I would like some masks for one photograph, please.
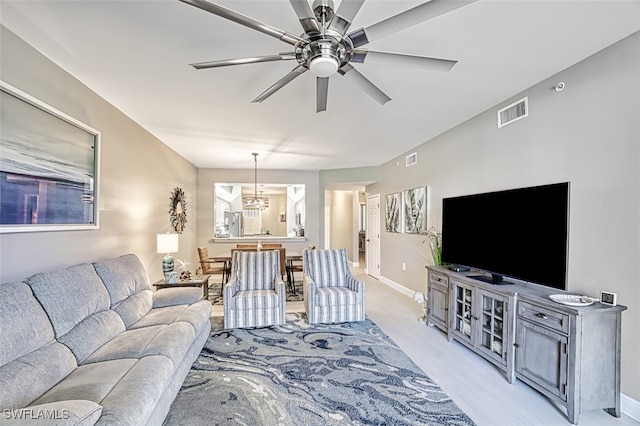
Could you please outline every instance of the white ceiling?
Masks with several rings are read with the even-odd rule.
[[[339,75],[330,78],[328,111],[315,113],[315,80],[307,72],[259,105],[249,102],[296,66],[294,61],[263,63],[196,71],[188,63],[279,53],[292,50],[288,44],[176,0],[85,0],[81,1],[35,0],[0,0],[2,23],[199,168],[253,168],[252,152],[259,152],[258,168],[316,170],[379,165],[434,137],[540,81],[547,78],[640,29],[640,1],[604,1],[482,0],[363,46],[369,49],[459,60],[458,64],[448,73],[356,63],[356,68],[393,99],[382,107]],[[288,0],[260,1],[218,1],[223,6],[297,35],[303,31]],[[367,0],[356,17],[349,31],[368,26],[423,2],[419,1]]]

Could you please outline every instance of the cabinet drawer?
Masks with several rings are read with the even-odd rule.
[[[432,284],[442,286],[447,286],[448,284],[448,279],[446,275],[431,271],[429,273],[429,283]]]
[[[569,330],[569,315],[540,306],[519,300],[518,305],[518,316],[525,318],[534,323],[540,325],[568,334]]]

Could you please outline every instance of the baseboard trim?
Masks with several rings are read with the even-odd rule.
[[[625,415],[635,420],[640,422],[640,402],[624,394],[621,394],[621,412]],[[406,296],[412,298],[414,293],[414,291],[398,283],[383,276],[380,276],[379,281]]]
[[[381,275],[378,280],[383,283],[389,287],[411,298],[413,297],[414,291],[400,284],[385,277]]]
[[[640,402],[624,394],[621,394],[621,412],[631,418],[635,420],[640,422]]]

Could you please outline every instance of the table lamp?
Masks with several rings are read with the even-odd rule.
[[[173,233],[167,233],[163,234],[157,234],[157,253],[166,253],[162,260],[162,265],[163,273],[172,272],[174,269],[174,259],[171,253],[178,252],[178,234]]]

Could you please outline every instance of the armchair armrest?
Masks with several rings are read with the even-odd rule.
[[[358,293],[364,293],[365,289],[365,282],[357,279],[351,275],[347,275],[347,285],[349,289]]]
[[[231,300],[231,298],[235,296],[235,295],[239,289],[239,281],[235,279],[232,279],[224,285],[223,289],[224,293],[223,297],[227,300]]]
[[[305,296],[304,298],[306,302],[306,300],[310,300],[314,298],[316,294],[316,289],[317,285],[316,284],[311,276],[305,273],[303,276],[303,293]]]
[[[284,281],[280,278],[276,278],[275,285],[274,289],[276,294],[284,294],[286,299],[286,290]]]

